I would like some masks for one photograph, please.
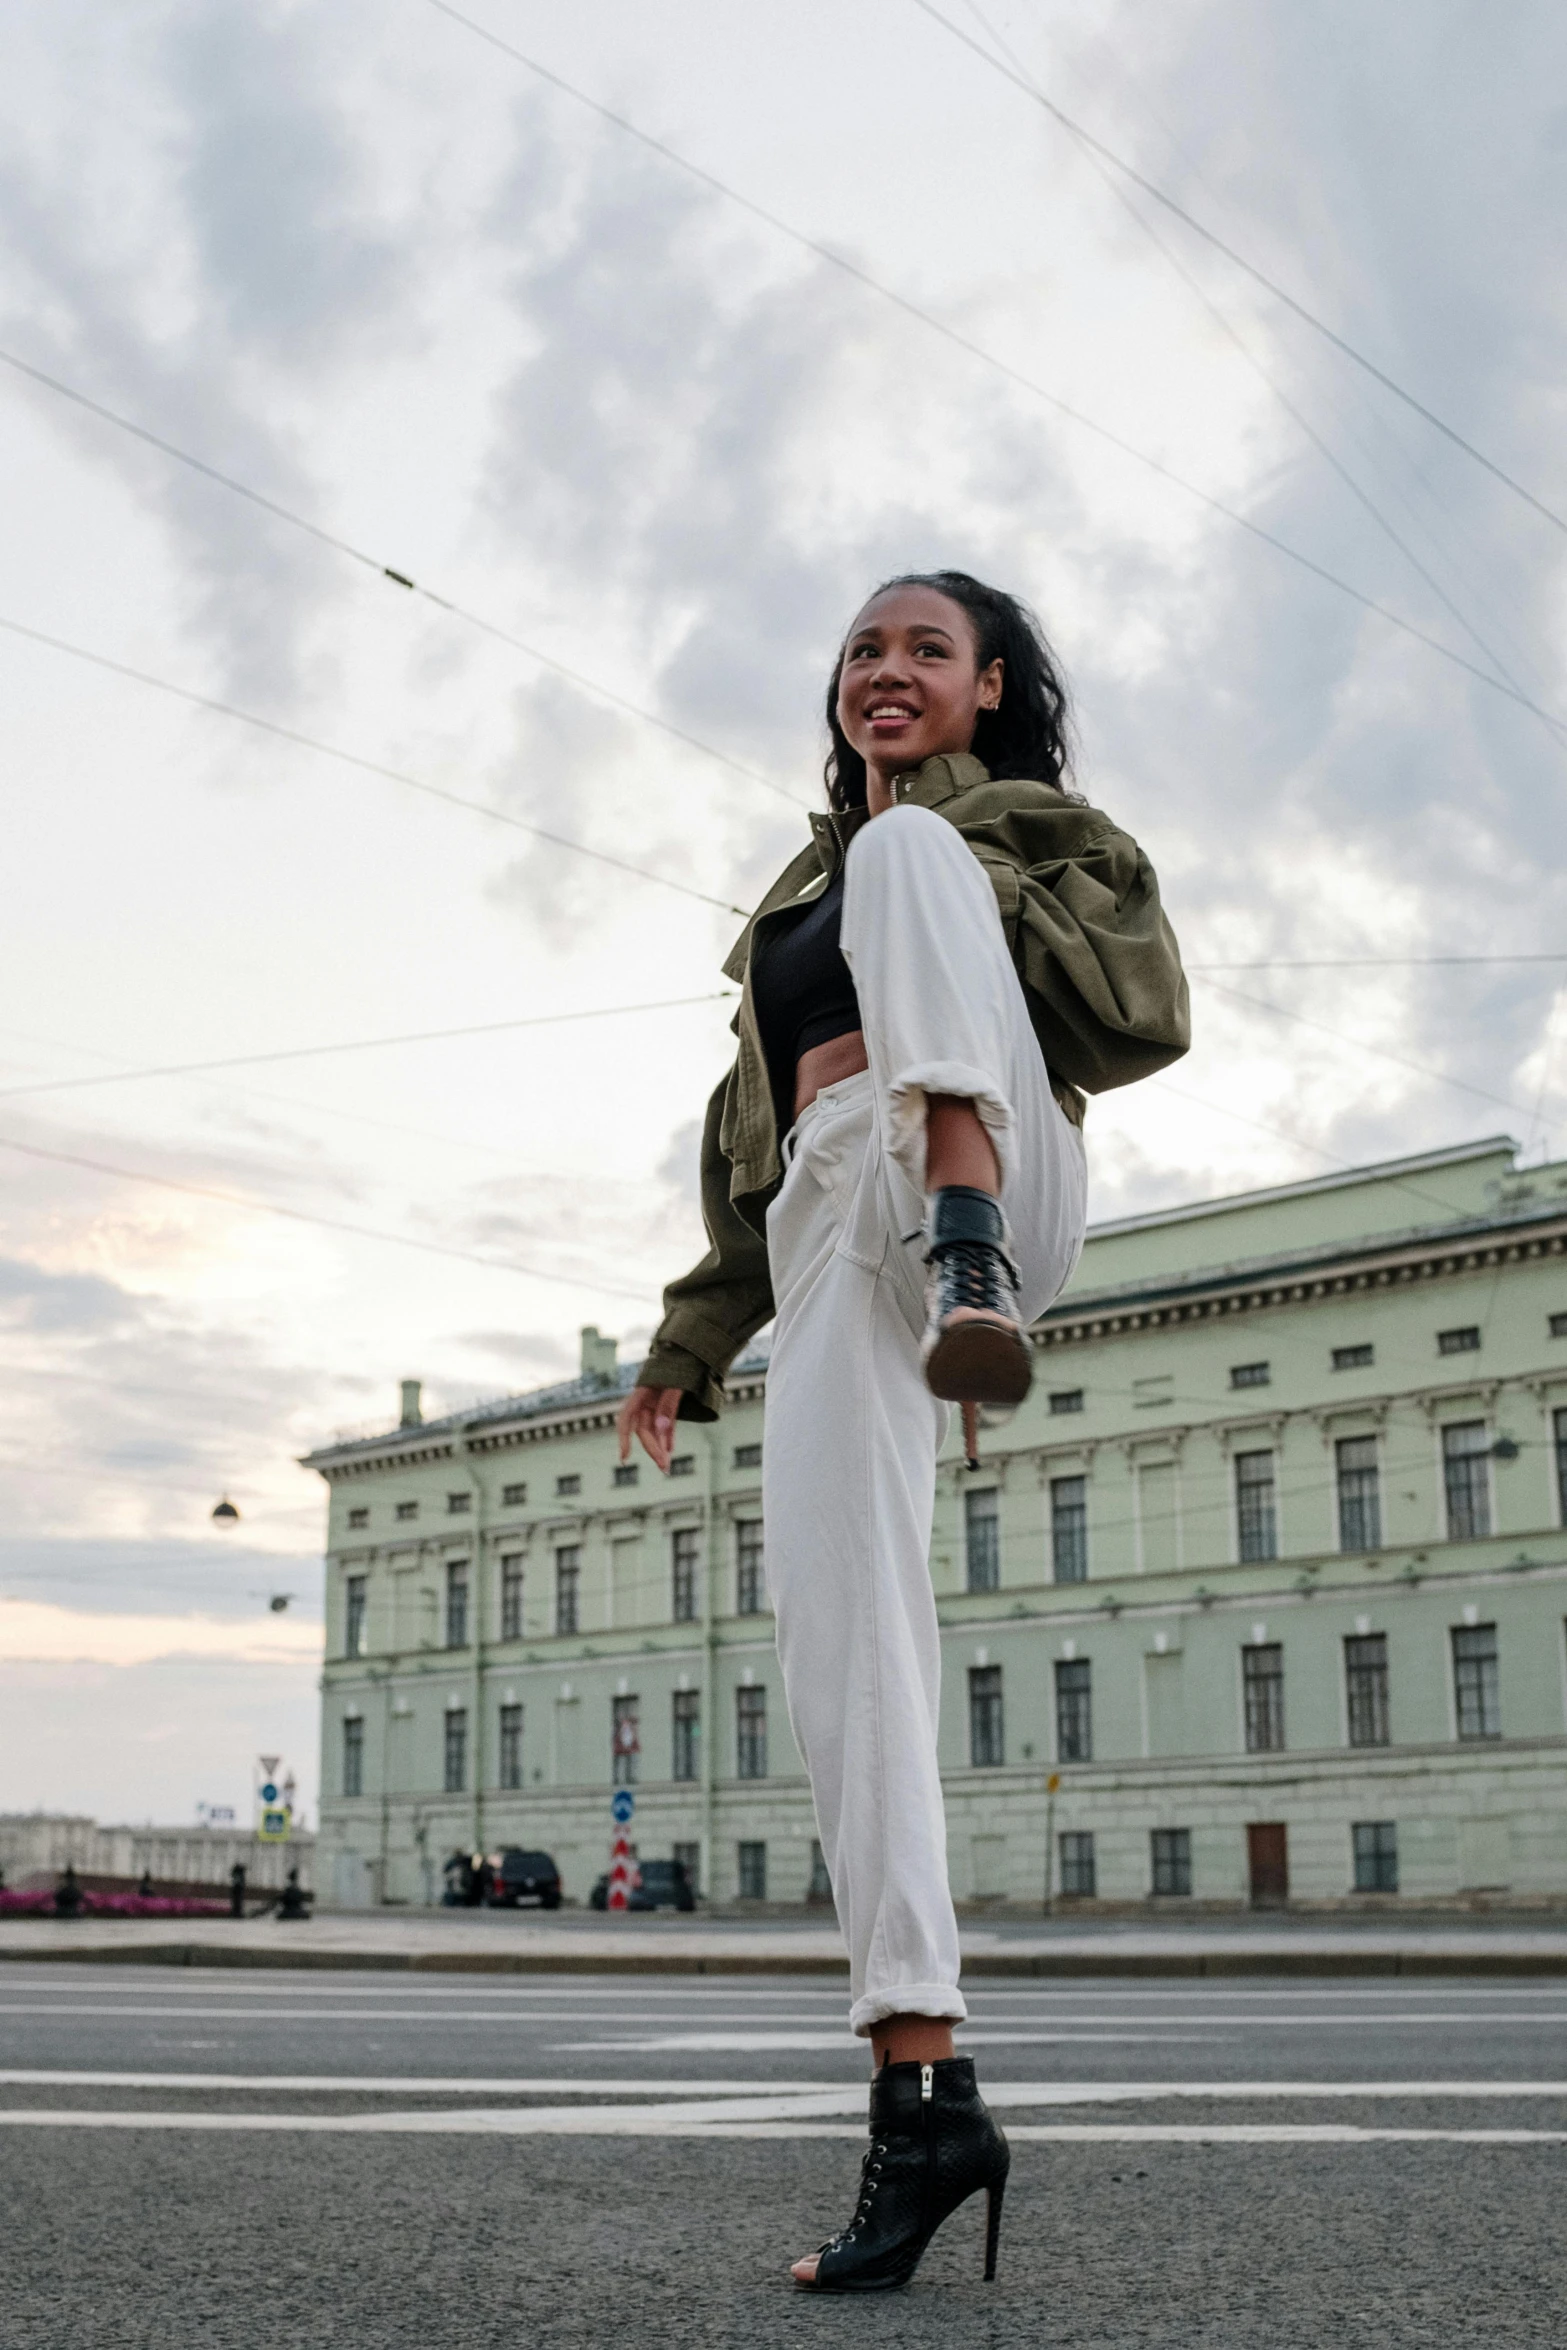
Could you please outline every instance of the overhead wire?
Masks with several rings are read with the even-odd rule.
[[[309,735],[296,728],[178,684],[124,662],[0,614],[0,629],[169,695],[202,710],[232,718],[269,735],[436,800],[509,827],[531,837],[743,919],[749,910],[674,878],[554,832],[505,811]]]
[[[1567,723],[1514,685],[1483,668],[1266,527],[1073,404],[910,297],[895,290],[841,252],[810,235],[581,88],[550,67],[445,0],[425,0],[433,9],[723,198],[1029,394],[1347,597],[1358,605],[1539,719],[1559,740],[1567,740]],[[971,44],[980,56],[988,55],[978,44]]]
[[[810,804],[762,772],[509,631],[493,620],[414,579],[409,573],[377,557],[231,473],[212,464],[10,350],[0,347],[0,362],[79,407],[397,586],[521,653],[589,695],[657,729],[798,807]]]
[[[1567,520],[1541,499],[1300,300],[1083,125],[1029,79],[948,18],[929,0],[912,0],[915,7],[1057,121],[1075,139],[1105,161],[1267,291],[1341,353],[1556,528],[1567,535]],[[432,6],[443,7],[443,0],[430,0]]]
[[[1546,965],[1567,963],[1567,952],[1535,953],[1508,955],[1449,955],[1307,958],[1267,958],[1250,960],[1183,964],[1188,973],[1202,973],[1262,970],[1301,970]]]

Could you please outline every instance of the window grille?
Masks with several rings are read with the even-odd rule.
[[[999,1497],[995,1488],[967,1491],[964,1495],[966,1579],[967,1589],[972,1592],[989,1592],[999,1588]]]
[[[1567,1526],[1567,1409],[1558,1409],[1553,1416],[1554,1447],[1559,1519]]]
[[[500,1636],[503,1641],[514,1641],[523,1637],[525,1581],[524,1557],[521,1553],[502,1554],[500,1562],[501,1576],[501,1613]]]
[[[672,1779],[679,1781],[695,1782],[700,1774],[700,1692],[693,1690],[675,1690],[672,1702]]]
[[[1086,1478],[1080,1474],[1052,1479],[1050,1485],[1051,1544],[1053,1580],[1063,1584],[1080,1583],[1088,1578],[1088,1551],[1086,1513]]]
[[[367,1578],[362,1574],[348,1576],[345,1585],[345,1614],[344,1653],[347,1658],[358,1658],[364,1654],[367,1605]]]
[[[462,1648],[468,1644],[468,1616],[469,1580],[468,1561],[448,1563],[446,1574],[445,1644],[450,1649]]]
[[[632,1693],[614,1696],[612,1703],[612,1783],[619,1787],[637,1784],[640,1746],[639,1698]]]
[[[1002,1673],[1001,1666],[987,1665],[969,1668],[969,1689],[970,1741],[971,1764],[975,1767],[1001,1766],[1005,1760]]]
[[[520,1507],[526,1505],[528,1489],[526,1483],[513,1483],[504,1486],[502,1492],[502,1506],[508,1508]]]
[[[369,1506],[358,1506],[349,1509],[347,1522],[350,1530],[363,1530],[369,1527]]]
[[[1346,1637],[1344,1644],[1349,1744],[1353,1747],[1381,1747],[1390,1743],[1387,1644],[1384,1633]]]
[[[1501,1735],[1497,1630],[1494,1624],[1453,1628],[1452,1641],[1458,1738],[1466,1741],[1496,1738]]]
[[[692,1622],[698,1619],[698,1556],[699,1530],[695,1528],[676,1529],[671,1538],[672,1597],[672,1617],[675,1622]]]
[[[739,1899],[765,1901],[767,1894],[766,1844],[761,1841],[741,1840],[737,1846],[737,1883]]]
[[[1271,1383],[1271,1371],[1269,1362],[1263,1361],[1231,1366],[1230,1383],[1232,1389],[1243,1389],[1265,1386]]]
[[[395,1504],[394,1517],[397,1522],[412,1522],[418,1518],[418,1501],[414,1501],[401,1501]]]
[[[1567,1312],[1559,1312],[1550,1314],[1548,1323],[1549,1335],[1553,1338],[1567,1338]]]
[[[523,1733],[523,1707],[518,1703],[502,1703],[499,1710],[499,1783],[502,1790],[515,1791],[523,1787],[522,1737]]]
[[[1380,1496],[1377,1441],[1373,1435],[1338,1439],[1335,1451],[1340,1550],[1347,1552],[1373,1550],[1381,1546]]]
[[[1284,1673],[1282,1643],[1261,1643],[1242,1647],[1246,1747],[1249,1752],[1270,1752],[1284,1749]]]
[[[1441,1430],[1448,1538],[1455,1541],[1486,1538],[1491,1532],[1489,1481],[1487,1463],[1489,1445],[1488,1430],[1483,1420],[1449,1424]]]
[[[1277,1521],[1274,1453],[1268,1450],[1237,1454],[1235,1461],[1237,1523],[1239,1558],[1242,1563],[1272,1560],[1277,1557]]]
[[[1096,1869],[1095,1840],[1092,1832],[1068,1831],[1059,1835],[1059,1869],[1061,1894],[1066,1897],[1093,1898],[1096,1894]]]
[[[560,1547],[555,1553],[555,1627],[557,1635],[576,1635],[579,1629],[579,1612],[581,1551],[578,1545]]]
[[[342,1791],[345,1798],[355,1798],[363,1794],[364,1723],[362,1717],[350,1717],[343,1721],[342,1780]]]
[[[1357,1892],[1397,1892],[1399,1888],[1397,1828],[1393,1822],[1361,1822],[1353,1825],[1354,1885]]]
[[[472,1492],[466,1490],[459,1492],[449,1492],[446,1498],[447,1514],[452,1516],[471,1514]]]
[[[763,1535],[763,1522],[759,1519],[736,1520],[736,1612],[740,1615],[758,1615],[766,1612]]]
[[[635,1487],[639,1481],[639,1465],[633,1462],[615,1464],[612,1475],[612,1482],[615,1487],[620,1489]]]
[[[1437,1338],[1439,1354],[1444,1356],[1480,1350],[1481,1332],[1479,1326],[1464,1326],[1439,1332]]]
[[[452,1708],[446,1712],[444,1720],[443,1785],[446,1793],[459,1793],[465,1791],[467,1752],[467,1714],[465,1708]]]
[[[1369,1343],[1357,1343],[1332,1349],[1332,1369],[1338,1371],[1371,1366],[1374,1361],[1374,1346]]]
[[[1062,1763],[1086,1763],[1092,1760],[1091,1664],[1085,1659],[1057,1661],[1054,1668],[1056,1701],[1057,1759]]]
[[[1083,1388],[1051,1392],[1048,1398],[1049,1411],[1053,1416],[1081,1412],[1084,1408],[1085,1398]]]
[[[1189,1828],[1151,1830],[1152,1892],[1157,1896],[1189,1896],[1192,1888],[1190,1839]]]
[[[766,1689],[760,1685],[740,1686],[736,1694],[737,1777],[744,1779],[764,1779],[768,1772],[766,1705]]]
[[[559,1474],[555,1481],[555,1492],[558,1497],[571,1497],[581,1494],[581,1476],[578,1472]]]
[[[733,1450],[733,1465],[735,1469],[759,1468],[762,1464],[762,1446],[759,1441],[737,1445]]]
[[[685,1454],[672,1457],[668,1473],[670,1477],[674,1478],[692,1475],[695,1469],[695,1455]]]

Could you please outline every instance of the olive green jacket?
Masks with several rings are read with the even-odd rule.
[[[1136,843],[1102,814],[1047,783],[992,779],[976,757],[939,755],[896,781],[894,800],[933,809],[959,829],[991,879],[1055,1096],[1075,1123],[1083,1122],[1083,1091],[1098,1092],[1135,1081],[1172,1063],[1190,1042],[1188,994],[1173,933],[1163,914],[1155,875]],[[738,1056],[708,1105],[701,1154],[701,1193],[710,1248],[699,1264],[665,1291],[665,1313],[640,1374],[642,1384],[683,1390],[680,1417],[710,1421],[722,1405],[724,1371],[745,1343],[774,1314],[763,1219],[782,1179],[778,1118],[751,992],[752,945],[759,925],[822,894],[866,813],[812,816],[813,843],[790,863],[746,925],[723,969],[743,987],[735,1022]]]

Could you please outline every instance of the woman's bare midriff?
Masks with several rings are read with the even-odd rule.
[[[796,1121],[824,1087],[838,1083],[867,1069],[868,1061],[863,1032],[856,1030],[831,1039],[807,1051],[797,1062],[793,1114]]]

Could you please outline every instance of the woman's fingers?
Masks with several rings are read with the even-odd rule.
[[[634,1436],[661,1472],[668,1473],[682,1390],[674,1388],[657,1390],[638,1385],[628,1396],[617,1418],[620,1460],[627,1460]]]

